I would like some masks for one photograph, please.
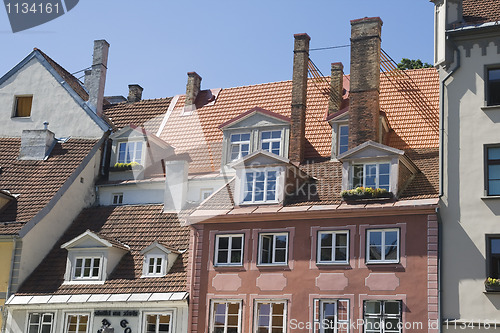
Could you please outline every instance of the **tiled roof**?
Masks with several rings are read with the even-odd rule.
[[[462,4],[463,8],[463,18],[466,23],[471,24],[478,24],[487,22],[491,22],[500,21],[500,2],[497,0],[463,0]]]
[[[162,121],[172,99],[173,98],[164,98],[160,99],[143,100],[132,103],[124,102],[112,105],[108,105],[104,107],[104,112],[110,119],[116,127],[121,128],[132,124],[139,126],[144,126],[149,132],[156,133]]]
[[[289,117],[291,108],[291,81],[280,82],[232,88],[221,90],[214,104],[202,107],[186,117],[183,113],[184,97],[180,97],[163,130],[160,137],[174,146],[177,152],[188,152],[193,161],[190,165],[190,172],[208,172],[217,171],[220,167],[222,144],[222,131],[217,127],[257,106],[284,116]],[[428,69],[409,70],[400,79],[381,74],[381,91],[380,98],[381,108],[386,114],[393,132],[390,142],[391,146],[402,149],[417,149],[437,147],[439,139],[438,130],[438,115],[439,83],[438,72],[433,68]],[[328,99],[319,88],[324,83],[308,79],[306,126],[306,145],[305,158],[311,160],[328,157],[331,152],[331,126],[324,120],[328,105]]]
[[[189,242],[189,228],[181,226],[180,219],[176,214],[163,213],[163,205],[135,205],[131,206],[116,206],[96,207],[83,210],[70,227],[55,245],[48,255],[19,289],[18,295],[29,294],[71,294],[90,293],[94,294],[109,293],[185,292],[187,284],[187,271],[188,251],[180,254],[173,266],[165,277],[141,278],[143,265],[143,255],[139,252],[156,241],[170,248],[178,250],[187,250]],[[63,285],[67,254],[67,250],[59,248],[61,245],[85,232],[88,229],[105,237],[115,239],[130,246],[130,251],[125,254],[103,285],[90,284]]]
[[[97,142],[96,140],[71,139],[64,143],[57,143],[53,149],[48,159],[43,161],[34,161],[18,160],[20,148],[20,138],[0,138],[0,165],[1,169],[0,176],[0,189],[9,191],[13,195],[18,195],[17,200],[10,203],[0,214],[0,234],[16,234],[20,229],[23,223],[7,224],[1,222],[27,222],[35,216],[40,210],[44,208],[79,165],[90,152]]]

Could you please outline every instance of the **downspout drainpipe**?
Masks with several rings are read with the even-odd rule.
[[[440,162],[439,171],[440,186],[439,187],[439,199],[441,199],[444,193],[444,178],[443,180],[444,168],[443,164],[444,156],[443,152],[444,132],[444,90],[446,81],[461,67],[461,56],[460,51],[453,41],[447,37],[447,38],[453,46],[456,57],[456,65],[446,76],[441,82],[440,97],[440,108],[439,112],[440,116],[439,157]],[[439,333],[442,333],[442,291],[441,287],[442,277],[441,269],[442,245],[442,221],[439,208],[436,209],[438,224],[438,321],[439,319],[438,328]]]

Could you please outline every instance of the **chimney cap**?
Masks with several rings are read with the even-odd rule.
[[[194,71],[190,71],[192,72],[188,72],[187,75],[191,77],[197,77],[201,79],[201,76]]]
[[[344,67],[342,62],[334,62],[336,63],[331,63],[332,70],[333,69],[343,70]]]
[[[363,17],[365,18],[355,19],[350,21],[351,25],[356,24],[366,23],[371,22],[375,22],[378,21],[382,26],[383,22],[380,17]]]
[[[137,88],[141,90],[142,92],[143,88],[144,87],[142,87],[138,84],[130,84],[128,85],[129,89],[132,88]]]
[[[98,40],[94,40],[94,44],[102,44],[104,43],[108,45],[106,46],[110,46],[110,45],[106,40],[102,39]]]
[[[297,39],[305,39],[309,40],[312,38],[306,33],[297,33],[299,34],[294,34],[294,38]]]

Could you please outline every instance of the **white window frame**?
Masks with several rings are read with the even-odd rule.
[[[243,170],[243,178],[241,192],[241,204],[247,204],[270,203],[277,203],[279,199],[280,171],[278,168],[261,168],[257,169],[253,168]],[[263,172],[265,176],[264,179],[263,200],[255,200],[256,180],[256,174]],[[275,195],[274,199],[267,200],[268,178],[269,172],[275,172],[276,174],[275,187],[274,191]],[[250,191],[246,191],[247,185],[247,175],[251,173],[253,174],[252,191],[252,200],[245,201],[245,194]]]
[[[289,246],[289,232],[273,232],[269,233],[265,232],[263,233],[259,233],[259,243],[258,264],[260,265],[271,266],[275,266],[279,265],[280,266],[288,264]],[[276,240],[277,236],[286,236],[285,257],[285,262],[277,262],[275,256],[276,258]],[[263,237],[272,235],[271,254],[271,263],[262,263],[263,251]]]
[[[237,332],[240,333],[242,332],[241,323],[242,325],[242,300],[233,300],[223,299],[225,300],[217,299],[212,299],[210,303],[210,333],[214,333],[215,331],[215,304],[226,304],[225,317],[224,329],[224,333],[227,333],[228,327],[228,304],[238,304],[239,307],[238,312],[238,327]]]
[[[162,277],[166,275],[167,258],[166,255],[158,254],[148,254],[145,256],[145,260],[143,270],[143,277]],[[150,261],[152,259],[154,260],[153,269],[153,273],[149,273]],[[156,273],[158,265],[159,267],[160,265],[160,272]],[[158,259],[161,259],[161,264],[159,265],[158,264]]]
[[[403,325],[399,325],[396,329],[386,330],[385,319],[398,319],[401,324],[403,323],[402,312],[402,300],[364,300],[363,305],[363,316],[364,322],[363,329],[363,333],[376,333],[374,332],[383,333],[401,333],[403,329],[401,329]],[[385,306],[387,302],[399,302],[399,314],[395,315],[391,314],[385,314]],[[380,302],[380,313],[376,314],[366,314],[366,302]],[[367,319],[380,319],[379,329],[374,329],[368,330]]]
[[[326,329],[330,329],[333,324],[334,332],[338,332],[338,327],[345,327],[347,332],[349,332],[350,316],[349,299],[340,299],[321,298],[317,299],[314,299],[314,333],[324,333]],[[335,304],[334,322],[332,323],[327,320],[324,316],[324,304]],[[343,319],[339,319],[339,309],[340,303],[344,303],[347,313],[347,318]]]
[[[238,160],[242,158],[242,149],[241,149],[243,144],[248,144],[248,154],[244,156],[246,156],[252,153],[252,144],[251,146],[252,138],[252,132],[250,131],[248,132],[240,132],[230,133],[229,136],[229,144],[228,161],[231,162]],[[249,140],[245,141],[241,140],[239,141],[232,141],[232,136],[235,135],[244,135],[246,134],[250,135],[249,136]],[[234,159],[232,159],[232,154],[233,146],[238,146],[238,157]]]
[[[65,321],[64,328],[63,332],[66,333],[69,331],[69,316],[77,316],[77,329],[76,333],[85,333],[89,332],[89,329],[91,325],[90,321],[91,319],[91,314],[89,313],[81,313],[67,312],[69,313],[65,313]],[[80,317],[82,316],[86,316],[88,317],[87,326],[84,332],[79,330]]]
[[[365,187],[371,187],[366,185],[367,166],[376,165],[376,174],[375,179],[376,181],[375,188],[380,188],[380,165],[385,164],[389,165],[389,177],[388,192],[392,191],[391,184],[391,163],[386,161],[382,162],[364,163],[354,163],[351,165],[350,186],[351,189],[355,188],[354,185],[354,168],[358,166],[363,166],[363,182],[362,186]]]
[[[401,232],[399,228],[390,228],[386,229],[367,229],[366,232],[366,263],[370,264],[385,263],[399,263],[400,261],[401,241],[400,237]],[[385,260],[385,250],[386,246],[385,241],[385,236],[387,232],[396,232],[397,236],[397,258],[393,259]],[[370,259],[370,242],[371,234],[376,232],[381,232],[381,260]]]
[[[342,151],[341,153],[341,146],[342,128],[347,128],[347,132],[348,130],[348,124],[339,124],[338,126],[337,143],[337,155],[339,155],[343,153]],[[349,150],[348,149],[348,145],[347,148],[345,151]],[[347,139],[348,137],[348,132],[347,134]]]
[[[275,332],[272,327],[273,319],[272,321],[273,307],[274,304],[283,304],[283,320],[282,331],[283,333],[287,332],[287,327],[288,319],[287,321],[288,313],[288,304],[287,300],[255,300],[254,307],[254,333],[258,333],[261,332],[258,325],[259,319],[259,304],[270,304],[269,319],[269,324],[267,328],[267,333]]]
[[[245,235],[243,234],[218,234],[220,235],[216,235],[214,265],[217,266],[241,266],[243,263],[244,247]],[[232,239],[235,237],[241,237],[242,240],[241,243],[241,256],[240,262],[236,263],[230,263],[232,262],[225,263],[221,263],[218,261],[219,247],[219,242],[220,238],[224,238],[222,237],[229,238],[228,243],[228,261],[232,261],[230,260],[231,256],[232,251],[233,253],[232,244]],[[239,251],[237,249],[233,251],[237,251]]]
[[[279,130],[263,130],[259,131],[260,145],[260,149],[267,151],[271,153],[272,153],[272,143],[277,142],[280,144],[279,151],[278,155],[281,156],[283,155],[283,138],[282,140],[283,134],[283,130],[281,129],[277,129]],[[264,133],[272,133],[275,132],[280,132],[280,137],[278,138],[273,138],[263,139],[262,137]],[[263,143],[269,143],[269,150],[263,148]]]
[[[103,261],[104,261],[102,256],[80,256],[78,255],[74,257],[73,262],[72,268],[71,275],[73,281],[88,280],[100,280],[102,275],[103,265]],[[91,266],[90,271],[92,275],[88,277],[87,276],[83,276],[84,272],[85,263],[86,259],[91,259]],[[81,272],[80,276],[76,276],[77,262],[80,258],[82,261]],[[97,276],[93,276],[93,272],[95,268],[94,263],[95,259],[99,259],[98,272]]]
[[[168,311],[162,312],[164,311],[160,312],[144,312],[143,317],[143,322],[144,322],[143,326],[144,330],[143,332],[148,332],[147,329],[147,316],[157,316],[156,322],[156,328],[155,333],[157,333],[159,328],[158,321],[159,323],[159,318],[158,316],[170,316],[170,320],[168,333],[174,333],[173,327],[174,323],[174,315],[172,311]]]
[[[333,231],[327,230],[320,230],[317,234],[317,259],[316,257],[317,264],[349,264],[349,257],[350,235],[349,230],[337,230]],[[332,242],[331,251],[332,259],[331,261],[321,260],[321,249],[323,248],[321,242],[321,234],[332,234]],[[347,239],[346,244],[346,260],[340,261],[342,260],[335,260],[336,251],[337,247],[336,242],[336,238],[337,234],[345,234]]]
[[[123,197],[124,197],[123,193],[113,193],[112,196],[112,205],[122,205],[123,203]]]
[[[122,141],[117,143],[116,162],[119,163],[130,163],[135,162],[142,165],[143,158],[144,154],[145,142],[143,141]],[[133,151],[130,152],[132,156],[131,157],[131,161],[129,162],[126,161],[127,152],[130,148],[128,147],[132,145],[133,144],[134,146]],[[121,146],[125,144],[125,159],[122,161],[120,161],[120,156]],[[140,142],[141,146],[140,156],[138,156],[137,145]]]
[[[30,312],[26,315],[28,315],[27,322],[27,328],[26,332],[30,332],[30,327],[34,326],[36,326],[31,324],[31,316],[35,314],[39,315],[40,316],[40,320],[38,324],[35,325],[39,328],[37,333],[41,333],[42,331],[43,322],[43,318],[50,315],[51,316],[50,327],[50,331],[48,332],[53,332],[54,329],[55,315],[53,312]]]
[[[214,190],[213,188],[203,188],[201,189],[200,190],[200,201],[202,201],[206,200],[209,196],[213,194]]]

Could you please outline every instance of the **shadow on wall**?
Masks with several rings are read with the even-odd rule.
[[[495,216],[500,216],[500,202],[496,199],[489,200],[487,199],[488,200],[483,200],[484,203]]]

